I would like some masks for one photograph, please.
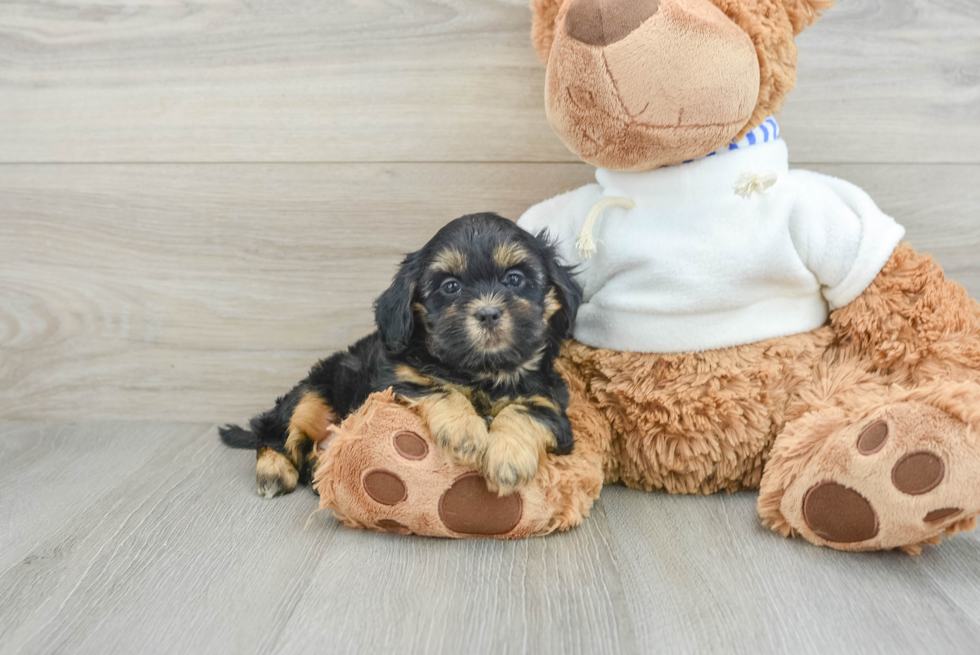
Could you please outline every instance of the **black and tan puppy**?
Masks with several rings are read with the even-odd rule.
[[[548,450],[567,455],[574,444],[566,410],[568,391],[552,365],[562,340],[570,336],[582,292],[545,237],[531,235],[504,218],[486,213],[460,217],[444,227],[420,250],[406,256],[391,286],[375,301],[376,332],[313,366],[307,378],[277,402],[274,408],[250,420],[250,432],[234,425],[221,429],[221,438],[228,446],[258,449],[257,476],[258,493],[267,498],[292,491],[299,480],[308,481],[312,473],[314,443],[329,427],[357,409],[370,393],[390,388],[415,404],[439,445],[484,474],[490,487],[505,494],[526,484],[535,476],[540,456]]]

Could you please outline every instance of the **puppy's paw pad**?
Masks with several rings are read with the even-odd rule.
[[[258,481],[256,491],[259,496],[267,499],[271,499],[289,492],[284,489],[277,479],[270,481]]]

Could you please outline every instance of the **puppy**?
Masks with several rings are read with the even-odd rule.
[[[527,484],[535,475],[542,452],[565,454],[572,452],[573,438],[566,412],[569,391],[552,365],[563,339],[570,337],[583,292],[544,235],[533,236],[497,214],[484,213],[460,217],[442,228],[422,249],[406,256],[390,287],[375,301],[376,332],[312,366],[309,375],[270,409],[250,420],[250,430],[228,425],[220,430],[222,441],[231,447],[257,448],[257,487],[259,495],[270,497],[293,491],[298,482],[311,480],[316,444],[332,425],[356,410],[371,393],[390,388],[416,406],[438,445],[451,453],[457,460],[482,472],[491,488],[504,495]]]

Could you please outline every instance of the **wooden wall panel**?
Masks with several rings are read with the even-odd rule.
[[[41,2],[5,2],[0,15],[0,162],[123,162],[576,161],[548,129],[543,110],[544,69],[530,46],[528,0],[197,0],[190,2],[127,0]],[[972,0],[841,0],[822,22],[800,37],[800,82],[784,113],[784,130],[797,162],[980,162],[980,5]]]
[[[514,219],[532,203],[592,180],[592,169],[582,164],[157,165],[0,165],[0,418],[175,418],[207,421],[245,418],[298,380],[316,359],[372,330],[371,300],[386,287],[402,253],[417,248],[446,221],[471,211],[494,210]],[[815,169],[845,177],[866,188],[880,204],[908,227],[911,241],[931,253],[974,294],[980,294],[980,270],[976,258],[980,236],[980,166],[866,165],[820,165]]]

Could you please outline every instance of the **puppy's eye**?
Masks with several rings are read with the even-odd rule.
[[[461,287],[459,281],[454,278],[448,278],[442,283],[440,288],[443,293],[447,295],[452,295],[456,294],[460,291]]]
[[[509,271],[505,276],[503,282],[507,287],[517,288],[521,287],[525,282],[525,277],[520,271]]]

